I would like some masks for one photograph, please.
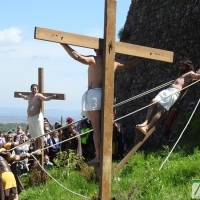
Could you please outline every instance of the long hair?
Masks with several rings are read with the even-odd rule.
[[[177,77],[175,78],[177,78],[182,75],[190,71],[194,71],[194,67],[193,66],[192,61],[190,61],[190,60],[186,58],[187,59],[185,59],[181,61],[180,60],[180,64],[184,64],[185,65],[185,69],[183,71],[182,68],[180,70]]]

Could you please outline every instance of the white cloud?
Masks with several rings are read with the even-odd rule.
[[[20,44],[22,40],[22,35],[21,37],[22,32],[23,31],[18,28],[14,27],[10,27],[10,28],[2,30],[0,30],[0,45],[6,46],[7,45]]]

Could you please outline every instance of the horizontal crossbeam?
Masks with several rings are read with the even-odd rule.
[[[51,96],[54,94],[56,94],[56,99],[51,99],[54,100],[66,100],[66,95],[65,94],[51,93],[40,93],[46,97]],[[20,95],[19,97],[19,93],[21,93],[23,95],[28,95],[32,92],[18,92],[14,92],[14,97],[17,98],[22,98]]]
[[[36,39],[43,40],[60,43],[64,43],[72,45],[77,46],[94,49],[99,49],[103,50],[103,40],[102,38],[98,38],[87,36],[76,34],[65,32],[49,29],[37,27],[35,27],[35,31],[34,38]],[[167,62],[173,62],[173,57],[174,53],[170,51],[153,48],[137,45],[127,43],[119,42],[115,42],[115,52],[118,53],[123,54],[140,57]]]

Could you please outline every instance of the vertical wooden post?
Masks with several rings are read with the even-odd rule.
[[[116,12],[116,0],[105,0],[105,6],[104,39],[104,50],[103,48],[104,54],[103,87],[102,112],[101,110],[102,115],[102,119],[101,150],[101,160],[100,164],[102,177],[100,177],[100,181],[99,192],[100,199],[107,200],[111,199],[111,183],[112,161],[112,147],[113,115],[112,116],[113,110],[114,84],[114,70],[115,48],[115,34]]]
[[[43,68],[38,68],[38,87],[39,93],[43,93],[44,91],[44,72]],[[42,150],[42,153],[42,154],[37,157],[38,158],[40,163],[42,166],[43,168],[44,166],[44,150]],[[41,111],[44,117],[44,103],[45,102],[41,101]],[[44,143],[42,143],[42,149],[45,148],[44,147]]]
[[[38,90],[39,88],[39,93],[43,93],[44,91],[44,72],[43,68],[38,68],[38,88],[39,86]],[[41,101],[42,105],[41,106],[41,111],[44,116],[44,103],[45,102]]]

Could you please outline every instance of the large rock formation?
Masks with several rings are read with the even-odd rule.
[[[120,41],[140,45],[162,49],[169,50],[174,52],[174,63],[166,63],[158,61],[149,60],[145,60],[135,68],[129,69],[118,70],[115,75],[115,92],[116,104],[132,97],[176,78],[179,72],[179,61],[187,56],[193,63],[196,70],[200,67],[200,7],[199,0],[190,1],[186,0],[168,0],[164,1],[160,0],[132,0],[125,24],[120,35]],[[120,120],[124,129],[125,137],[126,141],[132,143],[135,136],[135,125],[142,122],[145,119],[147,108],[134,114]],[[149,104],[151,100],[160,90],[157,91],[120,106],[116,108],[117,112],[117,118],[124,116],[132,112]],[[192,87],[191,87],[183,101],[180,104],[180,115],[185,111],[191,102],[197,102],[200,96],[199,83]],[[161,135],[166,119],[163,122],[153,135],[149,141],[154,141]],[[130,57],[123,55],[117,55],[122,59],[127,59]]]

